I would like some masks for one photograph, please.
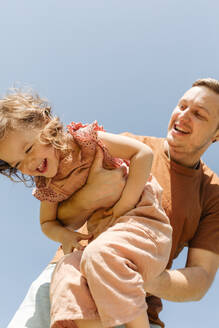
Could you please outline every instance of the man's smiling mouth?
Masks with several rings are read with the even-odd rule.
[[[176,132],[179,132],[185,134],[189,134],[190,132],[189,133],[188,129],[183,128],[177,124],[173,124],[175,125],[173,127]]]

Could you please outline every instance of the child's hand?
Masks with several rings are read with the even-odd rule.
[[[104,212],[104,216],[112,216],[112,218],[118,218],[124,215],[135,206],[128,206],[127,203],[129,202],[124,202],[121,200],[117,202],[114,207]]]
[[[69,232],[67,235],[66,233],[62,242],[62,246],[64,254],[68,254],[72,252],[74,249],[75,248],[79,250],[83,250],[85,247],[80,244],[79,241],[83,240],[87,240],[92,238],[92,234],[84,234],[76,232],[69,231]]]

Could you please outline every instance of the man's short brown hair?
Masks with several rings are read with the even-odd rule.
[[[218,80],[211,78],[202,78],[197,80],[193,83],[192,87],[199,86],[204,86],[208,88],[218,94],[219,94],[219,80]]]
[[[211,78],[202,78],[197,80],[193,83],[192,87],[199,86],[204,86],[215,92],[215,93],[219,95],[219,80],[218,80]],[[217,130],[219,130],[219,124],[218,122]]]

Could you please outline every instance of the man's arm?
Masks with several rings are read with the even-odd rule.
[[[216,273],[219,266],[219,255],[207,250],[195,248],[190,248],[188,252],[186,267],[182,269],[172,270],[166,270],[162,273],[150,283],[145,286],[145,290],[150,293],[154,295],[167,300],[176,302],[197,301],[201,299],[205,295],[212,283],[214,279]]]

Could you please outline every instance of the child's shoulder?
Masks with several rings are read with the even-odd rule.
[[[154,147],[155,149],[158,145],[162,145],[164,140],[164,138],[159,138],[152,136],[148,136],[136,135],[132,133],[128,132],[124,132],[120,134],[128,137],[133,138],[146,144],[153,149]]]

